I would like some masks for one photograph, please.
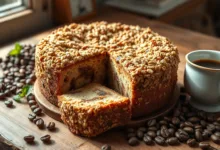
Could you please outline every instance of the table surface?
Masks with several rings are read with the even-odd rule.
[[[120,129],[114,129],[107,132],[95,138],[90,139],[77,136],[70,133],[67,127],[63,124],[59,122],[54,120],[46,115],[42,117],[47,124],[49,121],[53,121],[56,123],[57,129],[55,132],[50,132],[47,130],[40,130],[26,118],[31,111],[27,103],[15,103],[15,108],[11,109],[6,107],[3,102],[0,102],[0,134],[1,138],[4,142],[12,145],[21,149],[33,149],[41,150],[52,149],[56,150],[65,149],[72,149],[87,150],[85,149],[94,150],[99,149],[104,144],[110,144],[112,147],[112,149],[123,150],[141,149],[162,150],[190,150],[193,149],[184,144],[181,144],[181,146],[172,146],[167,147],[157,146],[148,146],[143,143],[136,147],[132,147],[127,144],[123,132],[119,132]],[[162,35],[167,37],[177,45],[179,52],[180,60],[181,60],[178,71],[178,82],[182,84],[183,82],[183,74],[185,66],[185,55],[189,52],[193,50],[202,49],[212,49],[216,50],[220,49],[220,39],[193,32],[188,30],[178,28],[165,24],[159,22],[151,21],[137,15],[111,8],[106,9],[106,10],[95,17],[88,20],[84,22],[87,23],[95,21],[100,21],[104,20],[110,22],[120,22],[133,25],[140,25],[141,27],[145,27],[149,26],[155,31]],[[35,44],[41,39],[50,33],[52,31],[47,31],[42,33],[41,33],[19,41],[17,41],[23,44]],[[35,145],[27,145],[23,139],[23,137],[29,134],[34,134],[36,141]],[[40,137],[47,134],[51,134],[52,142],[49,146],[44,144],[40,141]],[[0,56],[2,57],[6,56],[7,52],[13,48],[13,44],[0,47]],[[220,147],[212,143],[215,147],[220,149]],[[200,148],[193,148],[198,149]]]

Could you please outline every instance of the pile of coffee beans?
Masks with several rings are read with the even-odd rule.
[[[212,148],[213,150],[216,148],[211,147],[209,143],[203,141],[213,140],[212,141],[217,144],[220,144],[220,116],[219,118],[213,113],[207,113],[203,111],[193,108],[189,103],[188,97],[186,93],[184,93],[184,88],[181,88],[181,94],[179,98],[179,102],[172,112],[171,112],[165,116],[158,118],[150,120],[142,126],[137,128],[127,127],[125,132],[127,139],[129,145],[134,146],[138,145],[141,141],[148,145],[152,145],[156,144],[164,146],[167,145],[178,145],[182,143],[185,143],[191,147],[199,147],[202,149]]]
[[[27,95],[27,100],[30,107],[33,113],[39,116],[40,115],[42,115],[42,110],[38,105],[36,101],[35,96],[33,93],[31,93]]]
[[[22,88],[26,85],[32,84],[35,80],[36,79],[34,70],[35,60],[35,55],[34,57],[35,51],[35,45],[23,45],[19,55],[15,56],[13,56],[7,55],[5,59],[0,58],[0,67],[3,71],[3,75],[4,76],[0,77],[0,100],[4,100],[8,99],[6,98],[15,94],[19,94],[22,90]],[[11,107],[11,102],[6,102],[5,105]]]

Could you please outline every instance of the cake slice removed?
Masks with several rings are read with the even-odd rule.
[[[114,127],[126,124],[131,118],[130,101],[127,97],[122,96],[114,91],[108,88],[96,83],[92,83],[84,87],[59,96],[58,97],[61,113],[61,117],[63,121],[69,128],[72,133],[88,137],[92,137],[104,132]]]

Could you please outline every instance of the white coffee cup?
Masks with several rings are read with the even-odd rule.
[[[194,63],[195,61],[202,60],[206,59],[215,61],[220,62],[220,51],[210,50],[197,50],[189,53],[185,56],[186,60],[186,66],[184,74],[184,85],[187,91],[191,97],[190,104],[199,109],[209,112],[220,112],[220,69],[218,68],[210,68],[198,65]]]

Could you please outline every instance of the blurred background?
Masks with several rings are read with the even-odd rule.
[[[21,38],[52,28],[73,22],[82,22],[95,16],[104,13],[106,8],[113,8],[121,10],[141,16],[151,20],[158,21],[194,31],[217,37],[220,37],[220,0],[0,0],[0,44],[10,42],[19,38]]]

